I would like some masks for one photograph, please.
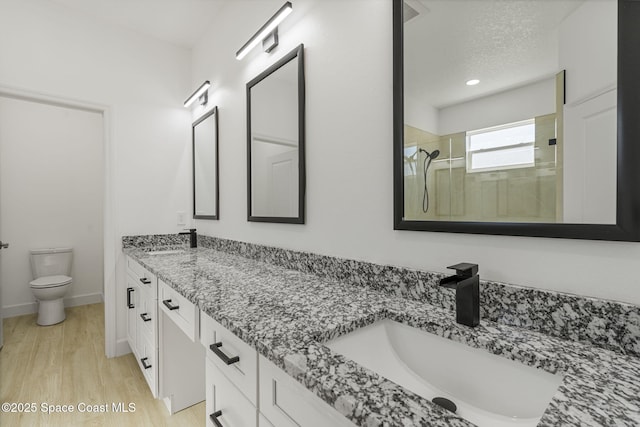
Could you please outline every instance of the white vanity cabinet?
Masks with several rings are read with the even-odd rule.
[[[127,267],[127,295],[126,299],[127,309],[127,338],[131,349],[149,386],[154,397],[158,397],[158,368],[157,364],[158,356],[158,333],[156,313],[157,301],[157,277],[129,257],[126,257]]]
[[[267,359],[208,315],[201,313],[201,331],[200,340],[206,351],[206,397],[207,427],[327,427],[354,427],[353,423],[312,393]]]
[[[127,255],[126,303],[127,307],[127,340],[154,397],[163,399],[166,406],[171,414],[204,400],[205,396],[204,379],[204,351],[199,343],[199,311],[197,307]]]

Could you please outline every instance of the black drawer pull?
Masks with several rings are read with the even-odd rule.
[[[146,357],[141,359],[140,359],[142,364],[144,368],[144,369],[148,369],[152,367],[152,365],[147,363],[148,358]]]
[[[220,350],[220,347],[222,347],[222,342],[218,342],[210,345],[210,350],[214,352],[225,364],[230,365],[234,363],[239,362],[239,356],[235,356],[230,358]]]
[[[141,313],[140,316],[144,322],[147,322],[152,320],[148,315],[148,313]]]
[[[152,281],[144,277],[139,279],[141,283],[146,284],[150,284],[151,282]]]
[[[127,305],[129,309],[131,309],[135,308],[135,306],[131,301],[131,294],[133,293],[134,289],[135,288],[129,287],[127,289]]]
[[[175,306],[171,304],[171,299],[167,299],[162,301],[165,306],[170,310],[175,310],[179,309],[179,305],[175,305]]]
[[[210,418],[216,427],[223,427],[223,426],[218,419],[222,414],[222,411],[220,410],[210,414]]]

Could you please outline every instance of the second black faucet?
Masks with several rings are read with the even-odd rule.
[[[440,280],[440,285],[449,288],[454,288],[456,291],[456,322],[467,326],[474,327],[479,325],[480,319],[479,279],[478,272],[478,265],[469,263],[461,263],[447,267],[447,268],[456,270],[456,275],[447,277]]]
[[[188,229],[189,231],[187,232],[177,233],[181,235],[185,235],[189,234],[190,236],[190,248],[196,248],[197,246],[197,237],[196,230],[197,229],[193,228],[192,229]]]

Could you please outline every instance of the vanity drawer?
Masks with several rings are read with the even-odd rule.
[[[270,361],[261,355],[259,357],[260,411],[273,426],[284,427],[324,427],[328,426],[337,427],[354,427],[355,425],[335,409],[322,400],[296,381]]]
[[[199,336],[199,309],[193,304],[161,280],[159,280],[158,293],[158,303],[160,308],[192,341],[196,342]]]
[[[200,341],[205,347],[207,356],[217,367],[253,404],[257,406],[258,387],[257,383],[258,357],[258,352],[205,313],[201,311],[201,330]],[[212,351],[211,345],[215,346]]]
[[[149,341],[155,348],[157,339],[156,337],[157,313],[157,300],[151,298],[147,290],[140,288],[139,293],[138,309],[136,310],[138,329],[138,340],[145,339]]]
[[[207,427],[217,427],[211,418],[212,414],[223,427],[256,427],[258,412],[256,408],[225,376],[210,359],[206,358],[206,423]]]
[[[134,261],[131,257],[127,256],[126,258],[127,266],[127,272],[129,276],[136,281],[139,286],[149,291],[150,295],[152,299],[157,299],[157,277],[139,264],[138,262]]]
[[[139,352],[137,356],[137,360],[144,377],[147,382],[154,397],[157,397],[157,374],[158,370],[157,361],[157,349],[148,339],[143,339],[139,341]]]

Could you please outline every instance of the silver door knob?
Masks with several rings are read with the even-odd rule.
[[[3,243],[1,240],[0,243],[0,249],[4,248],[8,248],[9,246],[9,244],[7,243]]]

